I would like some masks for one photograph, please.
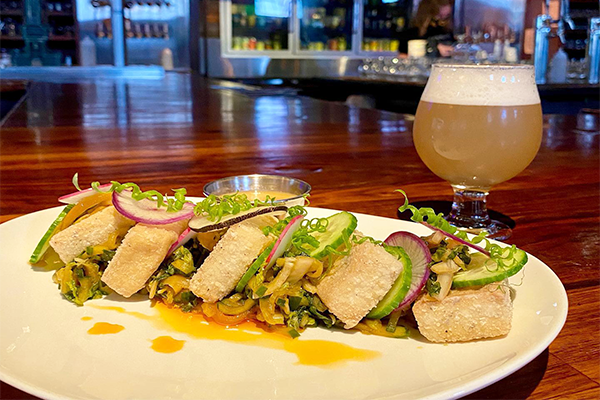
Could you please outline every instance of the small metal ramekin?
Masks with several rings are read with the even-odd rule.
[[[307,183],[298,179],[284,176],[256,174],[244,175],[228,177],[213,181],[205,185],[203,189],[204,195],[208,196],[212,194],[218,196],[237,192],[254,191],[274,191],[286,193],[290,193],[291,197],[283,199],[277,199],[274,203],[283,204],[287,206],[300,205],[304,205],[304,196],[310,193],[312,187]]]

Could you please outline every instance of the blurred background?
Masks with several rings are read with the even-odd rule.
[[[562,112],[576,112],[583,107],[598,108],[597,90],[600,53],[600,12],[597,0],[125,0],[0,0],[0,77],[14,79],[77,77],[126,76],[136,78],[160,78],[168,71],[200,74],[207,77],[233,80],[271,90],[292,89],[312,97],[402,112],[413,112],[433,62],[534,63],[545,112],[553,112],[552,103],[560,102]]]

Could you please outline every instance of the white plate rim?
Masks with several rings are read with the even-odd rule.
[[[453,385],[449,388],[420,398],[425,399],[453,399],[462,397],[489,386],[517,371],[529,363],[543,352],[559,334],[566,321],[568,310],[568,298],[563,285],[559,278],[550,267],[534,256],[528,253],[529,259],[538,262],[546,269],[546,273],[559,285],[562,290],[556,293],[560,311],[559,318],[553,325],[553,329],[547,332],[543,340],[538,342],[526,352],[519,355],[503,365],[476,378],[459,385]],[[0,380],[16,388],[41,398],[64,400],[70,400],[75,399],[56,392],[29,384],[24,380],[0,370]],[[26,218],[34,218],[49,212],[58,211],[64,207],[60,206],[41,210],[20,216],[0,224],[0,230],[6,229],[14,224],[18,224]],[[400,221],[395,219],[360,213],[352,212],[358,219],[360,224],[361,217],[380,218],[392,221]],[[340,211],[332,209],[307,207],[310,216],[310,209],[331,214]],[[381,397],[387,399],[397,398],[395,395],[390,397]],[[28,239],[37,242],[38,238],[32,238]],[[0,277],[2,272],[0,267]]]

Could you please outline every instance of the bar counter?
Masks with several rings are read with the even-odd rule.
[[[190,195],[201,196],[203,184],[220,177],[256,173],[290,175],[309,182],[313,188],[310,205],[395,218],[403,199],[393,190],[403,188],[412,202],[451,200],[451,187],[428,170],[420,160],[412,144],[412,116],[359,108],[282,93],[264,92],[243,85],[182,74],[170,74],[158,81],[104,80],[73,83],[31,83],[27,96],[5,120],[0,132],[0,222],[57,205],[57,196],[73,191],[71,177],[78,171],[80,182],[135,181],[143,187],[165,192],[175,187],[186,187]],[[561,278],[569,297],[569,315],[562,331],[550,347],[523,368],[495,384],[467,396],[472,399],[557,398],[591,399],[600,397],[600,207],[599,134],[577,132],[574,115],[545,115],[542,147],[534,161],[522,174],[492,189],[488,207],[511,217],[517,224],[509,241],[542,260]],[[2,399],[36,398],[2,382],[0,393]]]
[[[350,96],[359,96],[368,97],[370,107],[386,111],[414,114],[426,83],[426,77],[408,77],[384,75],[371,75],[291,79],[255,78],[238,79],[242,83],[267,87],[280,86],[294,89],[303,95],[318,99],[344,102]],[[576,114],[580,108],[600,108],[599,96],[600,86],[579,81],[564,83],[551,83],[538,85],[542,106],[544,113],[553,114]]]

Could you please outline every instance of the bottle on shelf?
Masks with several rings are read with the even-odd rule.
[[[171,49],[169,48],[164,48],[161,52],[161,63],[162,67],[166,70],[173,70],[174,68],[173,53]]]
[[[97,64],[96,46],[93,40],[89,36],[85,36],[80,42],[79,46],[81,47],[79,51],[80,55],[80,65],[85,66],[93,66]]]

